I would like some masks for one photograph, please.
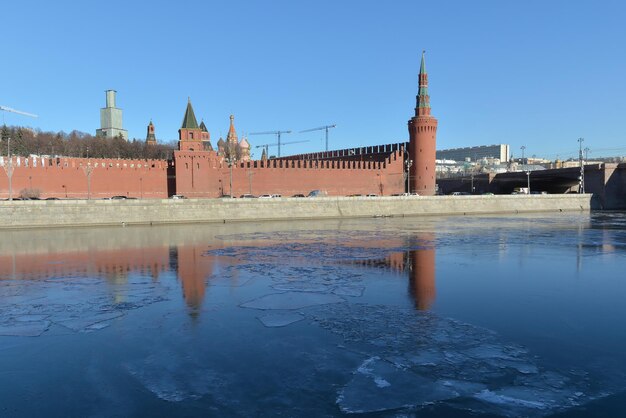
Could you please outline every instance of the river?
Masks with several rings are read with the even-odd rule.
[[[459,217],[387,218],[317,221],[55,229],[4,231],[0,247],[0,416],[18,417],[37,416],[297,416],[448,417],[547,416],[570,417],[620,416],[626,408],[626,213],[592,213]]]

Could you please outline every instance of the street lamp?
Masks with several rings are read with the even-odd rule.
[[[12,180],[13,170],[11,153],[10,148],[10,137],[8,137],[7,140],[7,151],[8,159],[7,174],[9,185],[9,201],[12,201]]]
[[[230,171],[229,190],[229,194],[231,198],[233,197],[232,192],[232,167],[234,163],[235,162],[231,156],[225,158],[225,162],[228,164]]]
[[[523,165],[524,163],[524,152],[526,148],[527,147],[523,145],[523,146],[520,147],[520,148],[522,152],[521,164]]]
[[[530,171],[526,171],[527,179],[527,186],[528,194],[532,193],[530,191]]]
[[[407,188],[407,192],[410,193],[410,169],[413,163],[413,160],[409,159],[408,158],[405,162],[406,168],[406,174]]]
[[[583,156],[582,143],[584,142],[584,138],[580,138],[578,139],[579,145],[579,158],[580,172],[579,181],[580,179],[579,186],[579,193],[584,194],[585,192],[584,170],[584,163]]]

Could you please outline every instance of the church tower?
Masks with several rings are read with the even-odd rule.
[[[151,145],[156,145],[157,142],[155,134],[155,129],[152,121],[152,119],[147,127],[147,129],[146,144]]]
[[[182,124],[179,130],[179,151],[203,151],[202,136],[202,130],[198,124],[189,97],[188,99],[188,103]]]
[[[436,134],[438,121],[431,114],[428,90],[428,78],[425,67],[425,52],[423,52],[420,65],[418,94],[416,101],[415,116],[408,121],[409,138],[409,157],[412,161],[410,168],[409,192],[416,192],[422,195],[434,195],[436,182],[435,177],[436,143]]]

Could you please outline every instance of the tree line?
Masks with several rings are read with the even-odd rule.
[[[130,141],[125,140],[121,136],[110,138],[95,136],[75,130],[69,133],[61,132],[45,132],[28,128],[9,126],[4,125],[0,131],[0,155],[8,156],[10,137],[10,155],[21,156],[39,155],[88,158],[152,159],[171,159],[174,151],[177,147],[175,142],[165,144],[147,145],[144,140],[134,139]]]

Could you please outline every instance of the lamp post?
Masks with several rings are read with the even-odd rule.
[[[232,167],[234,163],[234,160],[230,156],[226,158],[225,157],[225,162],[228,164],[230,172],[229,187],[229,194],[231,198],[233,197],[232,192]]]
[[[584,138],[580,138],[578,139],[579,145],[579,163],[580,167],[579,186],[579,193],[584,194],[585,192],[584,170],[584,164],[582,148],[582,143],[584,142]]]
[[[527,147],[523,145],[523,146],[520,147],[520,148],[522,152],[521,164],[523,165],[524,163],[524,152],[526,148]]]
[[[527,179],[527,186],[528,194],[530,194],[531,193],[530,188],[530,171],[526,171]]]
[[[407,193],[410,193],[410,169],[413,163],[414,162],[410,159],[408,159],[405,161],[406,169],[406,173],[407,189]]]
[[[9,201],[12,201],[12,180],[13,170],[11,153],[10,148],[10,138],[11,137],[7,138],[7,148],[8,160],[7,173],[9,185]]]

